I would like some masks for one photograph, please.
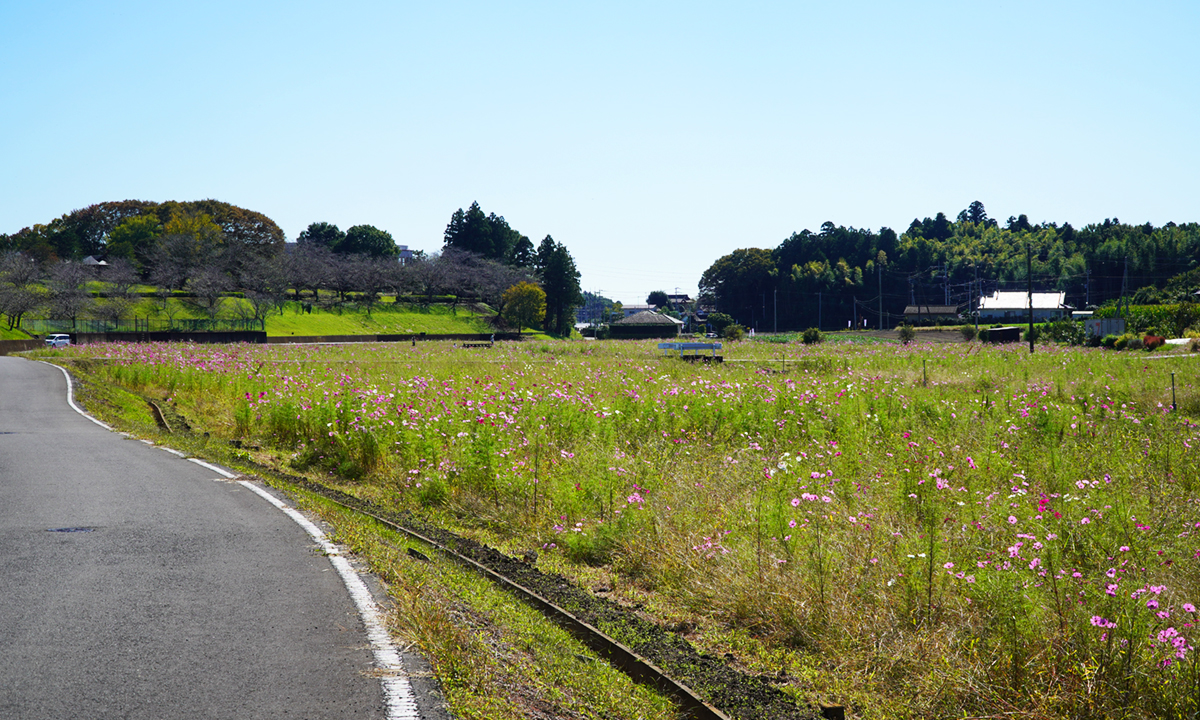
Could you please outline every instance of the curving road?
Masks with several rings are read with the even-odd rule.
[[[0,718],[374,718],[427,716],[426,712],[398,714],[385,698],[363,623],[339,575],[305,530],[246,486],[228,481],[212,470],[101,428],[67,406],[67,383],[59,368],[11,357],[0,357]]]

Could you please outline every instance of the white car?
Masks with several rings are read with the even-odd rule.
[[[62,348],[70,345],[70,339],[68,334],[48,334],[45,339],[45,343],[47,347],[56,348]]]

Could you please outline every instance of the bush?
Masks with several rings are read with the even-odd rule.
[[[972,325],[965,325],[960,328],[960,331],[965,341],[971,341],[975,339],[977,335],[977,329]]]
[[[803,332],[802,337],[802,342],[805,344],[818,344],[824,341],[824,337],[820,330],[816,328],[810,327]]]
[[[1113,346],[1115,350],[1135,349],[1142,349],[1144,343],[1142,337],[1134,333],[1130,332],[1122,335],[1116,338]]]
[[[1103,337],[1100,344],[1104,347],[1110,349],[1117,349],[1116,344],[1119,339],[1117,335],[1110,334]]]
[[[916,329],[910,324],[903,324],[898,327],[899,338],[903,344],[907,345],[916,338]]]
[[[708,322],[711,327],[713,332],[721,336],[727,327],[734,324],[734,319],[730,316],[724,313],[714,312],[708,316]]]
[[[1065,319],[1049,323],[1042,327],[1045,338],[1055,342],[1066,343],[1072,345],[1083,345],[1086,339],[1085,329],[1082,323]]]
[[[741,340],[745,336],[746,330],[744,327],[738,324],[730,324],[723,329],[722,336],[723,338],[730,341],[736,341]]]

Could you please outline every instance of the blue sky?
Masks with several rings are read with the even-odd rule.
[[[0,0],[0,232],[13,232],[99,201],[218,199],[266,213],[293,239],[308,223],[373,224],[413,248],[436,251],[452,211],[476,201],[537,242],[548,233],[571,249],[586,288],[626,302],[642,302],[652,289],[692,291],[711,262],[739,247],[773,248],[791,233],[824,223],[903,230],[914,217],[956,213],[977,199],[1000,221],[1011,215],[1082,225],[1115,216],[1126,222],[1200,221],[1200,4],[1193,2],[800,2],[412,3],[394,2],[24,3]]]

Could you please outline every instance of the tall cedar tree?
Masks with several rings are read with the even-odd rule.
[[[505,218],[494,213],[485,216],[476,201],[464,212],[461,208],[454,212],[444,234],[444,247],[468,251],[489,259],[520,267],[529,267],[533,260],[533,244],[528,238],[509,226]]]
[[[580,276],[573,259],[565,246],[553,240],[548,234],[539,245],[535,258],[535,266],[546,294],[546,309],[543,327],[546,331],[565,336],[569,335],[573,327],[575,309],[581,305],[584,299],[579,280]]]

